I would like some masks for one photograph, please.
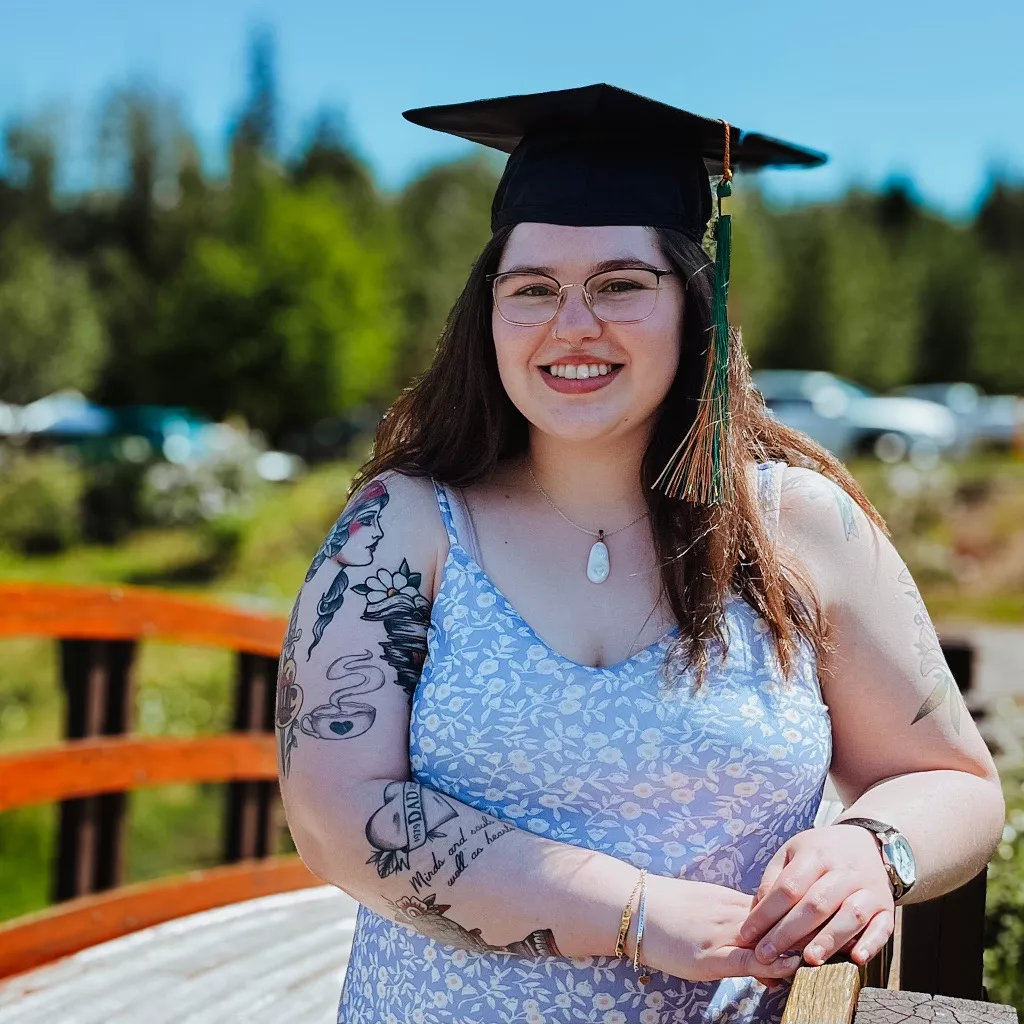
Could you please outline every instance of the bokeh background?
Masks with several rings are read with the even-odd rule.
[[[247,2],[156,4],[5,0],[0,14],[0,578],[143,584],[213,594],[235,603],[285,612],[389,401],[429,361],[447,313],[488,233],[489,200],[502,167],[498,155],[413,127],[399,116],[405,107],[606,82],[830,153],[827,168],[739,178],[731,307],[772,410],[841,453],[886,517],[941,629],[972,637],[989,672],[975,707],[1004,776],[1009,811],[1004,840],[990,869],[985,983],[993,1000],[1024,1005],[1024,486],[1024,172],[1023,6],[1011,0],[966,7],[949,3],[646,5],[601,1],[561,4]],[[147,644],[139,666],[136,723],[142,733],[184,735],[223,731],[230,723],[230,654]],[[131,798],[128,877],[136,881],[218,861],[223,794],[217,785],[142,790]],[[54,651],[49,642],[0,642],[0,752],[54,743],[63,727]],[[46,904],[54,828],[52,807],[0,815],[0,919]]]

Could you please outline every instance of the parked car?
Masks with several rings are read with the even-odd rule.
[[[961,454],[980,447],[1010,448],[1019,439],[1024,428],[1024,400],[1014,395],[986,395],[976,385],[966,382],[909,385],[894,390],[894,394],[924,399],[942,404],[954,415],[958,428],[957,449]]]
[[[754,373],[754,382],[772,413],[782,422],[807,434],[841,459],[860,454],[872,454],[885,461],[896,462],[908,457],[926,459],[951,453],[957,441],[957,423],[953,414],[941,404],[914,397],[880,396],[861,386],[825,371],[763,370]]]

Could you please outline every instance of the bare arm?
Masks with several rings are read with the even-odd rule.
[[[282,791],[289,824],[300,854],[313,871],[379,913],[448,944],[474,950],[569,956],[613,955],[621,909],[638,875],[634,868],[609,856],[539,837],[412,780],[408,755],[410,699],[423,662],[439,552],[448,549],[429,482],[396,476],[369,486],[349,504],[315,559],[294,607],[281,663],[277,720]]]
[[[834,651],[822,670],[823,691],[831,713],[834,749],[831,774],[847,809],[843,817],[866,816],[889,822],[905,833],[916,855],[918,882],[902,902],[921,902],[964,884],[984,868],[999,842],[1005,811],[996,766],[966,708],[943,656],[930,618],[910,573],[893,547],[846,493],[813,471],[788,469],[783,487],[782,540],[810,571],[824,605]]]
[[[756,902],[740,933],[768,964],[778,948],[802,948],[809,963],[823,963],[838,950],[852,946],[854,960],[864,964],[883,947],[894,926],[893,899],[874,836],[858,826],[842,824],[842,817],[867,816],[890,823],[905,833],[915,854],[917,882],[899,902],[921,902],[959,887],[983,869],[999,841],[1005,810],[994,763],[964,706],[915,585],[892,545],[845,492],[811,470],[789,469],[784,476],[780,544],[806,568],[828,623],[831,652],[820,667],[823,694],[831,714],[833,743],[832,777],[847,809],[839,821],[826,828],[807,830],[790,838],[766,866]]]

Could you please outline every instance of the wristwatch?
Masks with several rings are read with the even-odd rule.
[[[844,819],[838,819],[832,824],[848,824],[861,826],[873,832],[878,840],[882,859],[891,884],[894,901],[901,899],[913,886],[916,880],[916,868],[914,856],[909,843],[904,835],[894,827],[878,820],[868,818],[855,817]]]

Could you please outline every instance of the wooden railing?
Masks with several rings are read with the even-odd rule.
[[[0,810],[58,801],[60,809],[50,908],[0,926],[0,977],[16,973],[86,947],[162,921],[244,899],[320,884],[296,856],[271,857],[278,768],[273,734],[276,664],[287,620],[145,589],[5,583],[0,584],[0,636],[44,636],[59,642],[61,681],[65,698],[65,742],[59,746],[0,757]],[[225,648],[237,652],[233,734],[191,739],[132,737],[133,673],[137,644],[146,639]],[[139,885],[123,886],[126,793],[138,788],[185,782],[228,782],[222,866]]]
[[[53,885],[54,906],[0,926],[0,977],[13,974],[141,928],[240,900],[321,884],[295,856],[271,857],[277,770],[274,729],[276,664],[287,620],[143,589],[0,583],[0,636],[49,636],[60,643],[61,679],[66,699],[65,742],[56,747],[0,757],[0,810],[59,800],[61,809]],[[896,931],[883,953],[861,968],[840,955],[825,966],[799,969],[787,1004],[785,1024],[822,1024],[826,1021],[876,1020],[933,1018],[940,1012],[958,1013],[962,1003],[986,998],[981,983],[985,873],[940,899],[899,908]],[[190,740],[131,736],[132,674],[138,641],[158,640],[222,647],[237,652],[233,733]],[[183,782],[228,782],[223,866],[138,885],[122,886],[125,795],[136,788]],[[971,688],[972,654],[965,645],[943,645],[952,670],[965,695]],[[1016,1021],[995,1004],[972,1002],[977,1020]]]

